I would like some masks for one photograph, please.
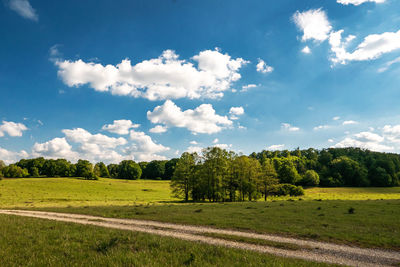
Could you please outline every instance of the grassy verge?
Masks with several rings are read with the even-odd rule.
[[[253,231],[263,233],[272,233],[331,242],[355,244],[361,246],[387,248],[400,250],[400,230],[398,226],[398,217],[400,213],[400,200],[358,201],[328,201],[289,201],[238,203],[211,204],[207,203],[163,205],[141,205],[118,207],[107,206],[91,207],[45,208],[52,211],[87,214],[106,217],[148,219],[152,220],[235,229]]]
[[[12,216],[0,215],[0,266],[66,266],[125,266],[328,266],[324,264],[313,263],[300,260],[281,258],[259,253],[219,247],[141,233],[109,229],[99,227]]]

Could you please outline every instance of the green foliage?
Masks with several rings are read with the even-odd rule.
[[[290,184],[278,184],[271,186],[269,189],[269,194],[275,196],[288,196],[286,195],[295,196],[300,196],[304,195],[304,190],[301,186],[297,186]]]
[[[28,177],[29,175],[28,169],[22,168],[14,164],[10,164],[10,165],[3,168],[2,171],[3,175],[7,178],[19,178]]]
[[[300,184],[301,184],[305,186],[315,186],[319,185],[320,180],[319,177],[318,173],[313,170],[307,170],[305,174],[300,182]]]
[[[96,164],[94,168],[94,172],[97,177],[109,178],[110,176],[110,174],[106,166],[103,162],[100,162]]]
[[[109,164],[107,167],[109,174],[111,178],[117,178],[119,177],[118,172],[119,167],[118,164]]]
[[[135,180],[139,179],[142,173],[142,171],[139,165],[135,162],[131,160],[125,160],[121,162],[118,167],[118,178],[122,179]]]
[[[93,166],[89,161],[85,160],[77,160],[79,161],[75,164],[76,168],[76,174],[78,177],[82,177],[88,180],[95,180],[99,179],[95,176],[93,169]]]
[[[144,171],[143,178],[148,179],[156,180],[160,180],[164,178],[165,174],[165,167],[166,161],[154,160],[152,161],[146,165],[146,167]]]
[[[193,191],[194,179],[195,173],[194,173],[196,157],[198,155],[184,152],[179,159],[176,164],[174,174],[172,177],[171,184],[172,191],[175,196],[181,198],[183,197],[185,201],[189,201],[189,194]]]

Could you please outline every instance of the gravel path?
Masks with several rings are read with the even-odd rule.
[[[108,218],[84,215],[35,211],[19,210],[0,210],[0,214],[16,215],[60,221],[84,224],[110,228],[142,232],[181,239],[184,240],[195,241],[214,245],[254,251],[271,254],[284,257],[288,257],[320,262],[346,265],[351,266],[397,266],[400,262],[400,252],[372,249],[366,249],[342,245],[276,236],[276,235],[261,234],[196,226],[184,225],[143,220],[125,219]],[[203,236],[204,233],[208,233],[250,238],[271,241],[280,243],[293,244],[302,248],[298,250],[286,249],[226,240],[221,238]]]

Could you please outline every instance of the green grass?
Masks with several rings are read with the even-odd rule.
[[[84,180],[73,178],[26,178],[22,179],[3,179],[0,183],[0,208],[25,207],[56,207],[79,206],[106,205],[124,205],[136,203],[142,203],[172,201],[176,200],[171,195],[170,190],[169,181],[129,180],[107,179],[102,178],[97,181]]]
[[[5,215],[0,215],[0,266],[130,266],[328,266],[325,264],[321,264],[292,259],[283,258],[247,251],[212,246],[204,244],[163,237],[141,233],[68,223]]]
[[[398,225],[400,210],[400,200],[349,201],[337,200],[325,200],[321,201],[289,201],[238,203],[199,203],[195,204],[141,205],[118,207],[107,206],[92,207],[48,208],[46,210],[62,212],[79,213],[107,217],[146,219],[169,222],[209,226],[252,231],[263,233],[273,233],[290,236],[342,243],[349,243],[367,247],[376,247],[400,250],[400,229]],[[349,213],[349,208],[354,208],[354,214]]]

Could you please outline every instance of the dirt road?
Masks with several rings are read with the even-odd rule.
[[[0,210],[0,214],[5,214],[30,217],[97,226],[116,229],[142,232],[181,239],[191,241],[200,242],[212,245],[222,246],[271,254],[284,257],[288,257],[320,262],[339,264],[350,266],[397,266],[400,262],[400,252],[372,249],[366,249],[341,245],[278,236],[274,235],[260,234],[232,230],[228,230],[197,226],[183,225],[152,221],[128,219],[121,219],[98,217],[86,215],[20,210]],[[295,250],[274,247],[227,240],[223,238],[204,236],[204,234],[216,234],[250,238],[255,239],[272,241],[279,243],[295,245],[300,248]]]

